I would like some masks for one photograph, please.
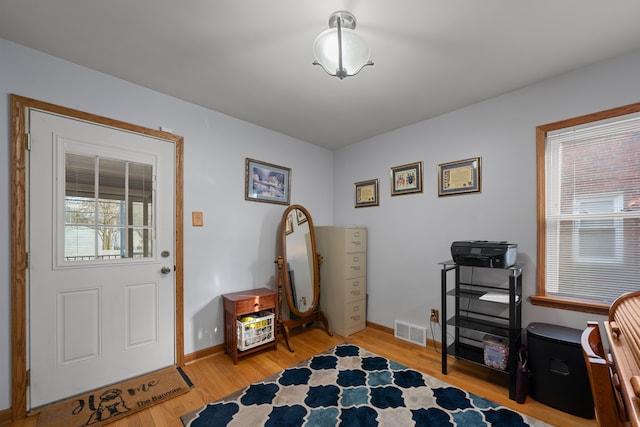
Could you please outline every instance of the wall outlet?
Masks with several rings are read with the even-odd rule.
[[[439,310],[435,309],[432,308],[430,312],[430,321],[435,323],[439,323]]]

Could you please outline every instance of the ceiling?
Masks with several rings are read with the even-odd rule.
[[[636,0],[547,0],[525,1],[499,0],[149,0],[0,0],[0,37],[137,84],[331,150],[469,105],[565,72],[627,52],[640,49],[640,2]],[[319,66],[313,66],[312,43],[316,35],[328,27],[329,14],[340,9],[352,12],[358,21],[356,31],[369,42],[375,66],[365,68],[357,76],[341,80],[327,75]]]

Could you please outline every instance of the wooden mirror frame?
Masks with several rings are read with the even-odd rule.
[[[280,225],[281,255],[277,257],[278,275],[278,299],[279,321],[280,330],[290,351],[294,351],[289,342],[290,329],[300,326],[314,323],[320,321],[328,334],[333,335],[329,328],[327,318],[320,309],[320,280],[319,265],[323,257],[317,252],[316,247],[315,233],[312,218],[308,211],[302,205],[291,205],[283,213]],[[299,311],[293,299],[289,274],[286,268],[287,262],[287,243],[288,227],[287,222],[291,213],[298,210],[305,215],[310,237],[311,254],[309,254],[309,260],[312,264],[313,277],[311,277],[313,289],[313,300],[308,311],[303,312]],[[284,284],[285,293],[290,316],[295,315],[294,319],[284,319],[282,311],[282,288]],[[291,231],[299,226],[296,215]]]

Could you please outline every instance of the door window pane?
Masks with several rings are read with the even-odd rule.
[[[65,222],[68,224],[93,224],[95,221],[95,202],[93,198],[75,197],[67,197],[65,203]]]
[[[152,166],[138,163],[129,163],[129,178],[128,183],[129,195],[131,202],[131,217],[130,221],[131,225],[140,226],[149,226],[152,222],[151,210],[152,204]]]
[[[115,260],[130,258],[148,258],[153,256],[152,234],[153,224],[153,170],[152,165],[131,162],[123,160],[69,153],[65,153],[65,261]]]
[[[94,255],[94,249],[96,244],[95,239],[95,229],[91,226],[77,226],[68,224],[65,228],[65,260],[70,261],[78,261],[95,259]]]
[[[102,201],[106,201],[125,200],[126,169],[126,162],[122,160],[118,160],[99,158],[98,156],[98,198]]]

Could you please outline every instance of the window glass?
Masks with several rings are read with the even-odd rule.
[[[123,160],[84,155],[67,152],[65,156],[65,261],[116,260],[130,258],[152,258],[153,198],[152,166]]]

